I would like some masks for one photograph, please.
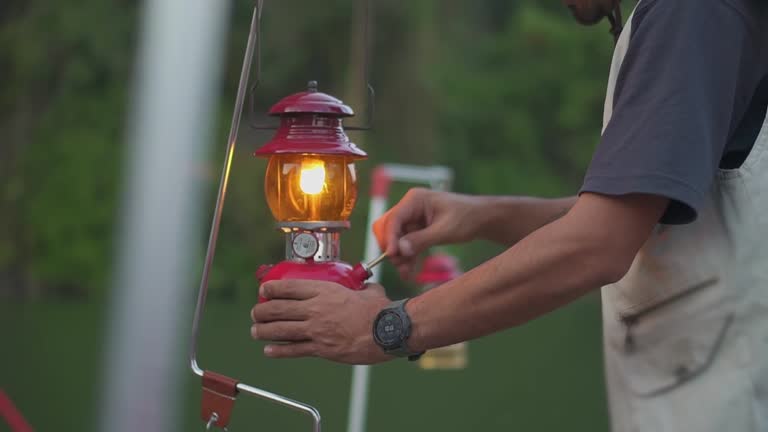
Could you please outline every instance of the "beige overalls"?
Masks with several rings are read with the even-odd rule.
[[[768,432],[768,117],[747,160],[739,169],[718,171],[707,207],[699,212],[698,220],[688,225],[672,226],[659,225],[636,257],[628,274],[618,283],[602,288],[606,375],[613,432]],[[605,106],[604,127],[610,121],[616,79],[629,43],[632,20],[631,16],[614,52]]]

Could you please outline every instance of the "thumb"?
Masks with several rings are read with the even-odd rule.
[[[439,243],[441,238],[441,234],[439,229],[435,223],[421,230],[411,232],[401,237],[398,242],[398,248],[401,255],[407,257],[412,257],[417,255],[428,248]]]

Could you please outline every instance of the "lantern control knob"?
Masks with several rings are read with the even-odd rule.
[[[317,252],[319,248],[319,243],[317,238],[313,235],[309,233],[302,233],[295,236],[292,243],[292,247],[294,254],[298,257],[305,259],[313,257]]]

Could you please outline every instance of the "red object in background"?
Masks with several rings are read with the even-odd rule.
[[[462,274],[458,261],[455,257],[445,254],[440,253],[426,257],[423,263],[421,270],[415,279],[418,284],[437,284],[444,283],[456,278]]]
[[[317,92],[317,83],[311,80],[308,91],[294,94],[283,99],[273,106],[269,111],[270,115],[280,117],[280,125],[272,139],[257,150],[254,156],[265,157],[280,154],[310,154],[347,156],[357,159],[367,159],[367,154],[350,141],[342,126],[342,119],[354,115],[352,109],[340,100],[325,93]]]
[[[372,173],[371,194],[371,198],[381,198],[386,199],[392,182],[392,178],[386,168],[382,166],[377,166]]]
[[[0,389],[0,414],[8,425],[11,432],[33,432],[33,428],[26,420],[21,413],[6,394]]]

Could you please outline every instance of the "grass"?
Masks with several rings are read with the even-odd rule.
[[[563,430],[593,432],[608,431],[603,382],[598,298],[592,295],[560,311],[522,327],[469,343],[469,368],[459,371],[423,371],[407,361],[392,362],[373,368],[367,432],[402,431],[559,431]],[[106,313],[102,305],[74,303],[5,304],[0,305],[0,385],[12,398],[37,431],[87,431],[96,429],[102,353]],[[315,359],[278,361],[265,359],[260,353],[261,345],[249,340],[248,303],[210,303],[204,319],[200,358],[204,366],[247,382],[316,405],[323,415],[325,431],[345,431],[351,368]],[[238,399],[230,430],[309,431],[309,421],[297,413],[245,395]],[[179,397],[182,417],[180,430],[204,430],[198,419],[199,380],[187,370],[186,355],[179,357],[178,368],[185,378]],[[187,332],[178,341],[186,350]],[[0,422],[0,432],[8,428]]]

